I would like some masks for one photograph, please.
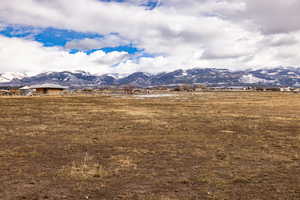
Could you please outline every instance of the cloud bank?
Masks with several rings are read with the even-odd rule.
[[[300,57],[297,53],[299,49],[300,31],[299,14],[300,2],[295,0],[280,0],[276,1],[262,0],[170,0],[160,1],[150,8],[146,6],[150,3],[145,0],[119,2],[113,1],[107,2],[96,0],[44,0],[2,0],[0,4],[0,22],[4,25],[11,25],[15,24],[42,28],[51,27],[75,31],[96,33],[104,36],[100,38],[91,38],[75,39],[66,43],[65,47],[45,47],[37,41],[26,38],[8,38],[4,36],[0,37],[0,71],[31,71],[74,70],[79,69],[97,73],[146,71],[153,73],[181,68],[204,67],[225,67],[233,69],[267,67],[283,65],[291,65],[298,66]],[[111,47],[125,46],[132,45],[143,50],[143,54],[138,53],[133,55],[120,51],[106,53],[100,50],[88,54],[81,51]],[[73,54],[69,53],[69,49],[76,49],[80,52]]]

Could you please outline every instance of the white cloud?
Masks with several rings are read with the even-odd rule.
[[[89,55],[82,52],[79,52],[75,54],[71,54],[63,49],[55,47],[43,47],[40,43],[16,38],[7,38],[0,35],[0,71],[3,72],[13,71],[18,72],[30,72],[37,73],[45,71],[79,70],[83,70],[88,71],[95,73],[110,73],[114,66],[128,59],[128,54],[125,52],[116,52],[106,53],[102,51],[97,51]]]
[[[257,25],[264,33],[268,34],[287,33],[300,30],[300,24],[298,21],[300,17],[300,11],[299,13],[300,5],[300,1],[296,0],[278,0],[274,1],[266,0],[243,0],[246,2],[246,6],[244,12],[237,17],[247,18]]]
[[[299,1],[293,0],[280,0],[276,1],[262,0],[162,0],[160,6],[153,10],[149,10],[139,6],[146,0],[130,0],[126,3],[110,3],[93,0],[53,0],[49,1],[31,0],[2,0],[0,4],[0,21],[7,23],[29,25],[40,27],[46,27],[51,26],[85,32],[94,32],[108,36],[101,39],[86,39],[67,42],[66,48],[77,48],[81,49],[100,48],[107,46],[125,45],[131,43],[151,54],[158,55],[154,58],[142,58],[135,60],[127,57],[122,59],[120,66],[114,66],[119,62],[98,63],[102,68],[97,68],[99,72],[112,70],[121,72],[132,71],[145,71],[154,72],[171,70],[179,68],[198,67],[228,67],[233,69],[282,65],[296,65],[300,59],[296,52],[300,50],[298,46],[300,25],[297,21],[300,17],[299,9],[300,5]],[[32,64],[32,59],[39,65],[47,66],[52,69],[61,67],[74,68],[78,66],[94,66],[94,57],[101,57],[101,62],[111,55],[102,53],[87,55],[80,53],[73,55],[67,53],[61,49],[46,49],[35,43],[45,54],[53,54],[52,59],[56,56],[55,61],[37,58],[40,54],[32,52],[30,60],[24,59],[24,63]],[[86,67],[90,70],[97,70],[93,67]],[[66,55],[62,60],[61,54]],[[113,65],[114,69],[107,67]]]
[[[106,47],[110,47],[125,46],[130,44],[130,42],[124,38],[116,34],[111,34],[104,36],[105,37],[95,39],[87,38],[79,40],[73,40],[68,42],[65,46],[68,49],[78,49],[82,50],[99,49]]]
[[[0,23],[0,31],[4,30],[6,26],[5,25]]]

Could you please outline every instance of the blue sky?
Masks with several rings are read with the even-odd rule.
[[[0,35],[12,38],[15,37],[19,38],[23,38],[33,40],[42,43],[46,47],[51,47],[55,46],[64,47],[69,41],[76,40],[81,40],[89,38],[90,39],[98,39],[103,38],[104,35],[98,33],[86,32],[79,32],[72,30],[62,29],[51,27],[44,28],[31,26],[17,25],[12,25],[6,24],[2,31],[0,28]],[[108,46],[101,48],[96,48],[85,50],[83,51],[89,54],[98,50],[101,50],[107,53],[115,51],[123,52],[122,51],[126,52],[130,54],[142,53],[144,50],[134,46],[132,43],[128,45],[112,46]],[[160,2],[156,0],[149,0],[147,1],[140,1],[139,6],[144,7],[147,9],[154,9]],[[126,3],[126,0],[98,0],[100,1],[109,3],[110,2]],[[74,48],[75,49],[69,49],[69,53],[75,53],[83,50]]]
[[[146,7],[146,9],[151,9],[149,10],[153,9],[160,4],[160,1],[158,0],[149,0],[147,1],[140,1],[140,3],[137,3],[141,6]],[[108,2],[117,2],[122,3],[126,2],[126,0],[101,0],[99,1]]]
[[[88,38],[91,39],[96,39],[103,38],[103,35],[96,33],[90,33],[78,32],[71,30],[60,29],[54,28],[48,27],[50,28],[38,28],[30,26],[10,25],[5,25],[7,26],[0,31],[0,35],[12,38],[15,37],[20,38],[24,38],[29,40],[33,40],[42,43],[46,47],[52,47],[54,46],[65,47],[66,43],[73,40],[80,40]],[[103,48],[90,49],[83,52],[90,53],[98,50],[102,50],[107,53],[115,51],[124,51],[130,54],[134,54],[142,50],[140,50],[132,45],[128,45],[124,46],[120,46],[112,47],[108,46]],[[74,53],[82,50],[74,48],[76,49],[70,49],[69,52]]]

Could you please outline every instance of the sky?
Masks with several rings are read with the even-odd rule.
[[[71,0],[0,0],[0,72],[17,72],[38,73],[50,71],[72,71],[81,70],[96,74],[117,73],[131,73],[139,71],[153,73],[181,69],[214,67],[235,70],[254,68],[285,66],[293,66],[297,67],[300,60],[300,11],[300,0],[294,0]]]

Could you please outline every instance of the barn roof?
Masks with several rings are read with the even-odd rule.
[[[29,88],[34,89],[45,88],[48,89],[67,89],[67,87],[55,84],[42,84],[40,85],[34,85]]]
[[[23,90],[27,90],[32,89],[28,86],[24,86],[24,87],[18,89]]]

